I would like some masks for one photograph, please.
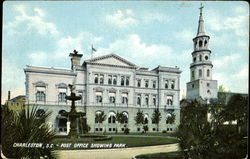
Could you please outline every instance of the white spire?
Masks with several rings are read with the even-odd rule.
[[[202,8],[203,10],[204,6],[202,6],[202,2],[201,4],[201,7],[199,8],[200,10],[200,14],[198,27],[197,36],[200,36],[205,35],[204,22],[202,12]]]

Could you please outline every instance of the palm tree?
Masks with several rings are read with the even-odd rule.
[[[97,124],[98,122],[98,127],[100,127],[100,123],[104,123],[102,122],[106,120],[106,116],[104,112],[104,111],[99,112],[101,113],[96,113],[95,118]]]
[[[121,128],[121,124],[125,124],[125,123],[128,119],[126,115],[123,113],[119,113],[117,110],[116,116],[116,120],[120,125]],[[125,126],[126,128],[126,125]]]
[[[141,112],[139,108],[138,111],[134,119],[136,123],[136,125],[141,126],[144,122],[144,115],[142,110]]]
[[[171,113],[170,116],[167,117],[166,122],[170,124],[173,124],[175,121],[175,116],[176,118],[175,114]]]
[[[44,157],[51,158],[56,158],[56,154],[51,149],[45,148],[23,148],[25,147],[17,148],[13,148],[13,143],[42,143],[43,145],[50,144],[55,135],[55,131],[54,133],[45,122],[47,120],[51,113],[45,111],[42,116],[37,116],[37,106],[33,106],[30,111],[28,105],[28,110],[22,110],[20,113],[16,114],[12,111],[11,111],[6,107],[2,108],[2,121],[4,121],[2,130],[4,136],[3,141],[3,152],[6,157],[17,158],[29,158],[27,159]],[[7,149],[11,147],[11,151]]]
[[[158,124],[157,125],[157,131],[159,131],[159,123],[161,119],[161,114],[159,110],[160,109],[155,109],[152,115],[152,123]]]

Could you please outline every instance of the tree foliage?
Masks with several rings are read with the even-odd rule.
[[[173,124],[174,124],[175,120],[175,116],[176,118],[175,114],[171,113],[170,113],[169,117],[168,115],[166,121],[168,122],[166,123]]]
[[[158,124],[157,125],[157,131],[159,131],[159,123],[161,119],[161,114],[159,110],[160,109],[155,109],[152,115],[152,123]]]
[[[95,119],[97,123],[101,123],[106,120],[106,116],[104,112],[105,111],[101,111],[101,113],[97,113],[95,116]]]
[[[19,148],[12,147],[14,143],[42,143],[45,145],[51,142],[55,135],[55,134],[48,126],[45,122],[51,113],[45,112],[42,116],[38,117],[36,116],[37,108],[33,106],[31,110],[23,110],[19,113],[16,113],[8,109],[8,107],[2,107],[2,133],[3,137],[2,144],[3,153],[6,157],[13,158],[26,158],[30,159],[44,157],[50,158],[52,159],[56,157],[55,153],[51,149],[47,148],[27,148],[23,147]]]
[[[189,103],[181,109],[181,122],[176,133],[177,136],[180,140],[180,146],[184,153],[186,158],[192,158],[196,159],[203,158],[201,159],[212,158],[222,159],[226,158],[228,159],[241,158],[245,157],[247,152],[247,142],[243,134],[237,131],[234,127],[234,125],[223,125],[224,121],[233,120],[241,121],[238,123],[247,123],[247,99],[242,97],[238,95],[233,95],[227,104],[223,103],[220,101],[214,101],[209,104],[201,104],[195,100]],[[210,113],[213,118],[210,122],[207,117],[208,113]]]
[[[136,123],[136,125],[140,125],[144,123],[144,115],[142,110],[141,112],[139,108],[134,119]]]

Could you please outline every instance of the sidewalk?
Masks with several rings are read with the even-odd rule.
[[[58,153],[59,159],[131,159],[136,155],[150,153],[166,152],[177,151],[178,149],[178,144],[170,144],[166,145],[152,146],[139,147],[131,148],[111,149],[107,149],[87,150],[69,150],[57,151]]]

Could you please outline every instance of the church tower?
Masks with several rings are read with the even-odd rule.
[[[213,67],[212,62],[210,58],[211,54],[211,51],[208,46],[209,46],[209,42],[210,38],[205,32],[203,15],[202,10],[204,8],[201,4],[200,10],[200,14],[199,18],[197,34],[195,38],[193,38],[194,47],[194,51],[192,53],[192,62],[190,65],[190,82],[187,83],[187,99],[196,99],[201,98],[204,100],[209,100],[212,98],[217,98],[217,80],[212,80],[212,69]]]

